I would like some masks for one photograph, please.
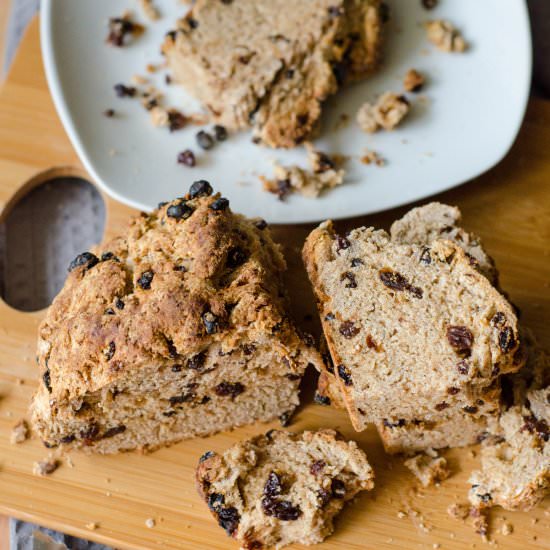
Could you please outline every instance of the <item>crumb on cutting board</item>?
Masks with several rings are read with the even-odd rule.
[[[56,459],[51,458],[47,458],[47,459],[33,463],[33,475],[45,476],[49,475],[56,471],[60,465],[60,461]]]
[[[152,0],[139,0],[141,10],[147,19],[151,21],[155,21],[160,19],[160,13],[158,9],[154,4]]]
[[[421,453],[409,459],[405,460],[404,464],[417,478],[421,482],[422,486],[427,487],[437,482],[442,481],[449,477],[450,472],[447,466],[447,462],[445,458],[438,456],[432,456],[428,454]]]
[[[28,439],[30,434],[29,429],[27,422],[23,418],[13,426],[10,437],[10,444],[18,444],[23,442]]]

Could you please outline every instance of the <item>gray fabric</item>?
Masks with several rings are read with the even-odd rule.
[[[103,545],[86,541],[78,538],[67,535],[29,523],[18,520],[11,520],[10,527],[10,550],[61,550],[65,548],[69,550],[109,550],[109,548]],[[40,534],[36,534],[37,530]]]
[[[87,250],[102,239],[105,216],[103,201],[96,189],[86,181],[75,178],[64,178],[40,186],[24,197],[9,213],[5,221],[0,227],[0,294],[5,301],[14,308],[25,311],[33,311],[46,307],[60,290],[65,280],[69,263],[78,254]]]

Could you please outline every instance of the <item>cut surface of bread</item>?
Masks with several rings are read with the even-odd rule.
[[[301,337],[287,315],[282,278],[286,263],[263,220],[250,220],[232,213],[225,198],[213,195],[210,185],[202,180],[194,184],[186,197],[162,205],[150,215],[142,214],[131,221],[126,232],[92,253],[80,254],[71,265],[66,284],[49,309],[39,329],[38,355],[41,383],[32,403],[32,424],[47,446],[65,445],[105,453],[138,448],[152,449],[189,437],[201,436],[256,421],[267,421],[290,413],[298,403],[298,386],[307,364],[321,361],[310,340]]]
[[[375,68],[379,53],[381,37],[380,0],[311,0],[303,3],[286,0],[241,0],[230,2],[215,0],[198,0],[185,18],[180,21],[176,30],[168,34],[162,48],[175,79],[206,106],[217,121],[233,131],[253,126],[256,140],[272,147],[293,147],[306,139],[315,127],[321,114],[322,102],[337,91],[344,82],[365,76]]]
[[[448,240],[434,240],[430,246],[393,243],[387,233],[365,228],[353,230],[346,236],[336,234],[331,222],[325,222],[308,236],[303,252],[305,264],[317,298],[324,332],[334,364],[334,374],[356,430],[363,430],[368,423],[386,420],[393,423],[402,419],[436,420],[444,410],[476,406],[479,393],[494,386],[494,381],[500,374],[519,370],[523,363],[517,352],[519,343],[516,316],[510,304],[471,264],[461,247]]]
[[[222,454],[209,452],[202,456],[196,474],[198,490],[221,527],[246,549],[281,548],[291,543],[312,544],[320,542],[333,531],[333,519],[341,510],[345,503],[361,491],[373,489],[374,476],[365,454],[353,441],[346,442],[334,430],[307,431],[300,434],[273,430],[266,434],[238,443]]]
[[[498,505],[508,510],[530,510],[550,492],[550,357],[546,352],[535,345],[528,350],[528,362],[523,371],[512,377],[512,383],[516,386],[512,393],[513,405],[503,413],[496,424],[492,428],[492,436],[486,439],[482,446],[481,457],[481,470],[473,472],[470,478],[471,487],[468,498],[475,507],[482,508]]]

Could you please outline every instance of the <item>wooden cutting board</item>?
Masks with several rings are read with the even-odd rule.
[[[276,424],[252,426],[206,439],[190,440],[146,456],[135,453],[106,457],[73,453],[53,475],[43,478],[32,475],[32,463],[48,456],[48,452],[36,438],[19,445],[9,444],[10,430],[16,421],[27,416],[27,408],[38,376],[34,360],[35,332],[43,313],[21,313],[0,302],[0,514],[17,517],[121,548],[214,549],[238,547],[217,526],[194,490],[193,471],[198,457],[208,449],[220,451],[240,439],[265,431]],[[549,346],[550,294],[550,103],[533,100],[517,143],[503,162],[483,177],[436,198],[462,207],[466,226],[481,235],[500,268],[503,286],[523,311],[523,322],[534,329],[539,338]],[[338,519],[335,534],[326,541],[323,548],[420,548],[465,549],[484,547],[480,537],[468,526],[446,515],[449,504],[466,499],[468,474],[477,464],[478,449],[452,450],[446,453],[454,475],[439,487],[420,489],[402,464],[402,459],[385,455],[373,429],[357,435],[343,413],[311,404],[313,377],[305,383],[304,404],[290,428],[295,430],[334,427],[357,440],[366,451],[378,477],[375,490],[358,498]],[[57,118],[45,81],[40,55],[38,25],[35,20],[28,32],[7,81],[0,93],[0,219],[29,188],[59,174],[86,175]],[[500,548],[550,548],[550,510],[547,502],[531,513],[511,513],[498,510],[492,514],[492,537]],[[290,266],[289,286],[297,321],[307,330],[317,331],[319,326],[306,315],[314,313],[312,299],[298,253],[310,226],[276,227],[275,236],[285,247]],[[131,210],[105,197],[107,210],[106,235],[120,229]],[[406,209],[402,209],[339,224],[343,230],[363,223],[385,228]],[[500,533],[504,518],[513,525],[514,532],[506,537]],[[155,528],[146,528],[146,518],[155,518]]]

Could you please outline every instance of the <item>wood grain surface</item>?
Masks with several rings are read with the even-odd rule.
[[[44,312],[21,313],[0,302],[0,513],[25,519],[120,548],[212,549],[237,548],[216,525],[194,490],[193,471],[198,457],[208,449],[220,451],[239,439],[267,430],[276,424],[251,426],[205,439],[187,441],[149,455],[134,453],[105,457],[73,453],[52,476],[42,478],[32,475],[32,464],[49,453],[36,438],[19,445],[10,445],[9,436],[14,422],[27,416],[29,401],[37,382],[34,354],[36,328]],[[466,226],[481,235],[500,268],[502,284],[522,311],[523,322],[534,329],[539,338],[549,346],[550,277],[550,103],[533,101],[516,145],[501,164],[478,179],[436,198],[462,207]],[[420,489],[402,464],[402,459],[385,455],[373,429],[356,435],[344,413],[311,404],[314,376],[311,372],[304,384],[303,404],[290,428],[294,430],[336,427],[346,436],[355,438],[367,453],[376,473],[376,489],[359,497],[338,519],[335,532],[322,547],[328,549],[438,548],[467,549],[486,546],[467,524],[451,519],[445,510],[452,503],[466,500],[468,474],[477,464],[477,448],[446,451],[454,475],[439,487]],[[40,55],[37,20],[29,30],[0,97],[0,219],[26,190],[59,172],[82,174],[83,170],[59,122],[47,90]],[[547,501],[532,513],[512,513],[496,510],[492,515],[491,539],[502,549],[526,548],[549,548],[550,509]],[[317,333],[312,297],[298,253],[311,226],[276,227],[275,237],[284,244],[290,267],[288,279],[296,321],[306,329]],[[407,209],[401,208],[383,214],[337,223],[341,230],[364,224],[386,227]],[[106,233],[111,234],[121,228],[131,210],[105,197],[107,208]],[[499,532],[505,519],[513,525],[513,534],[505,536]],[[151,529],[144,524],[147,518],[155,518],[156,526]],[[400,511],[407,512],[406,518],[397,517]]]

